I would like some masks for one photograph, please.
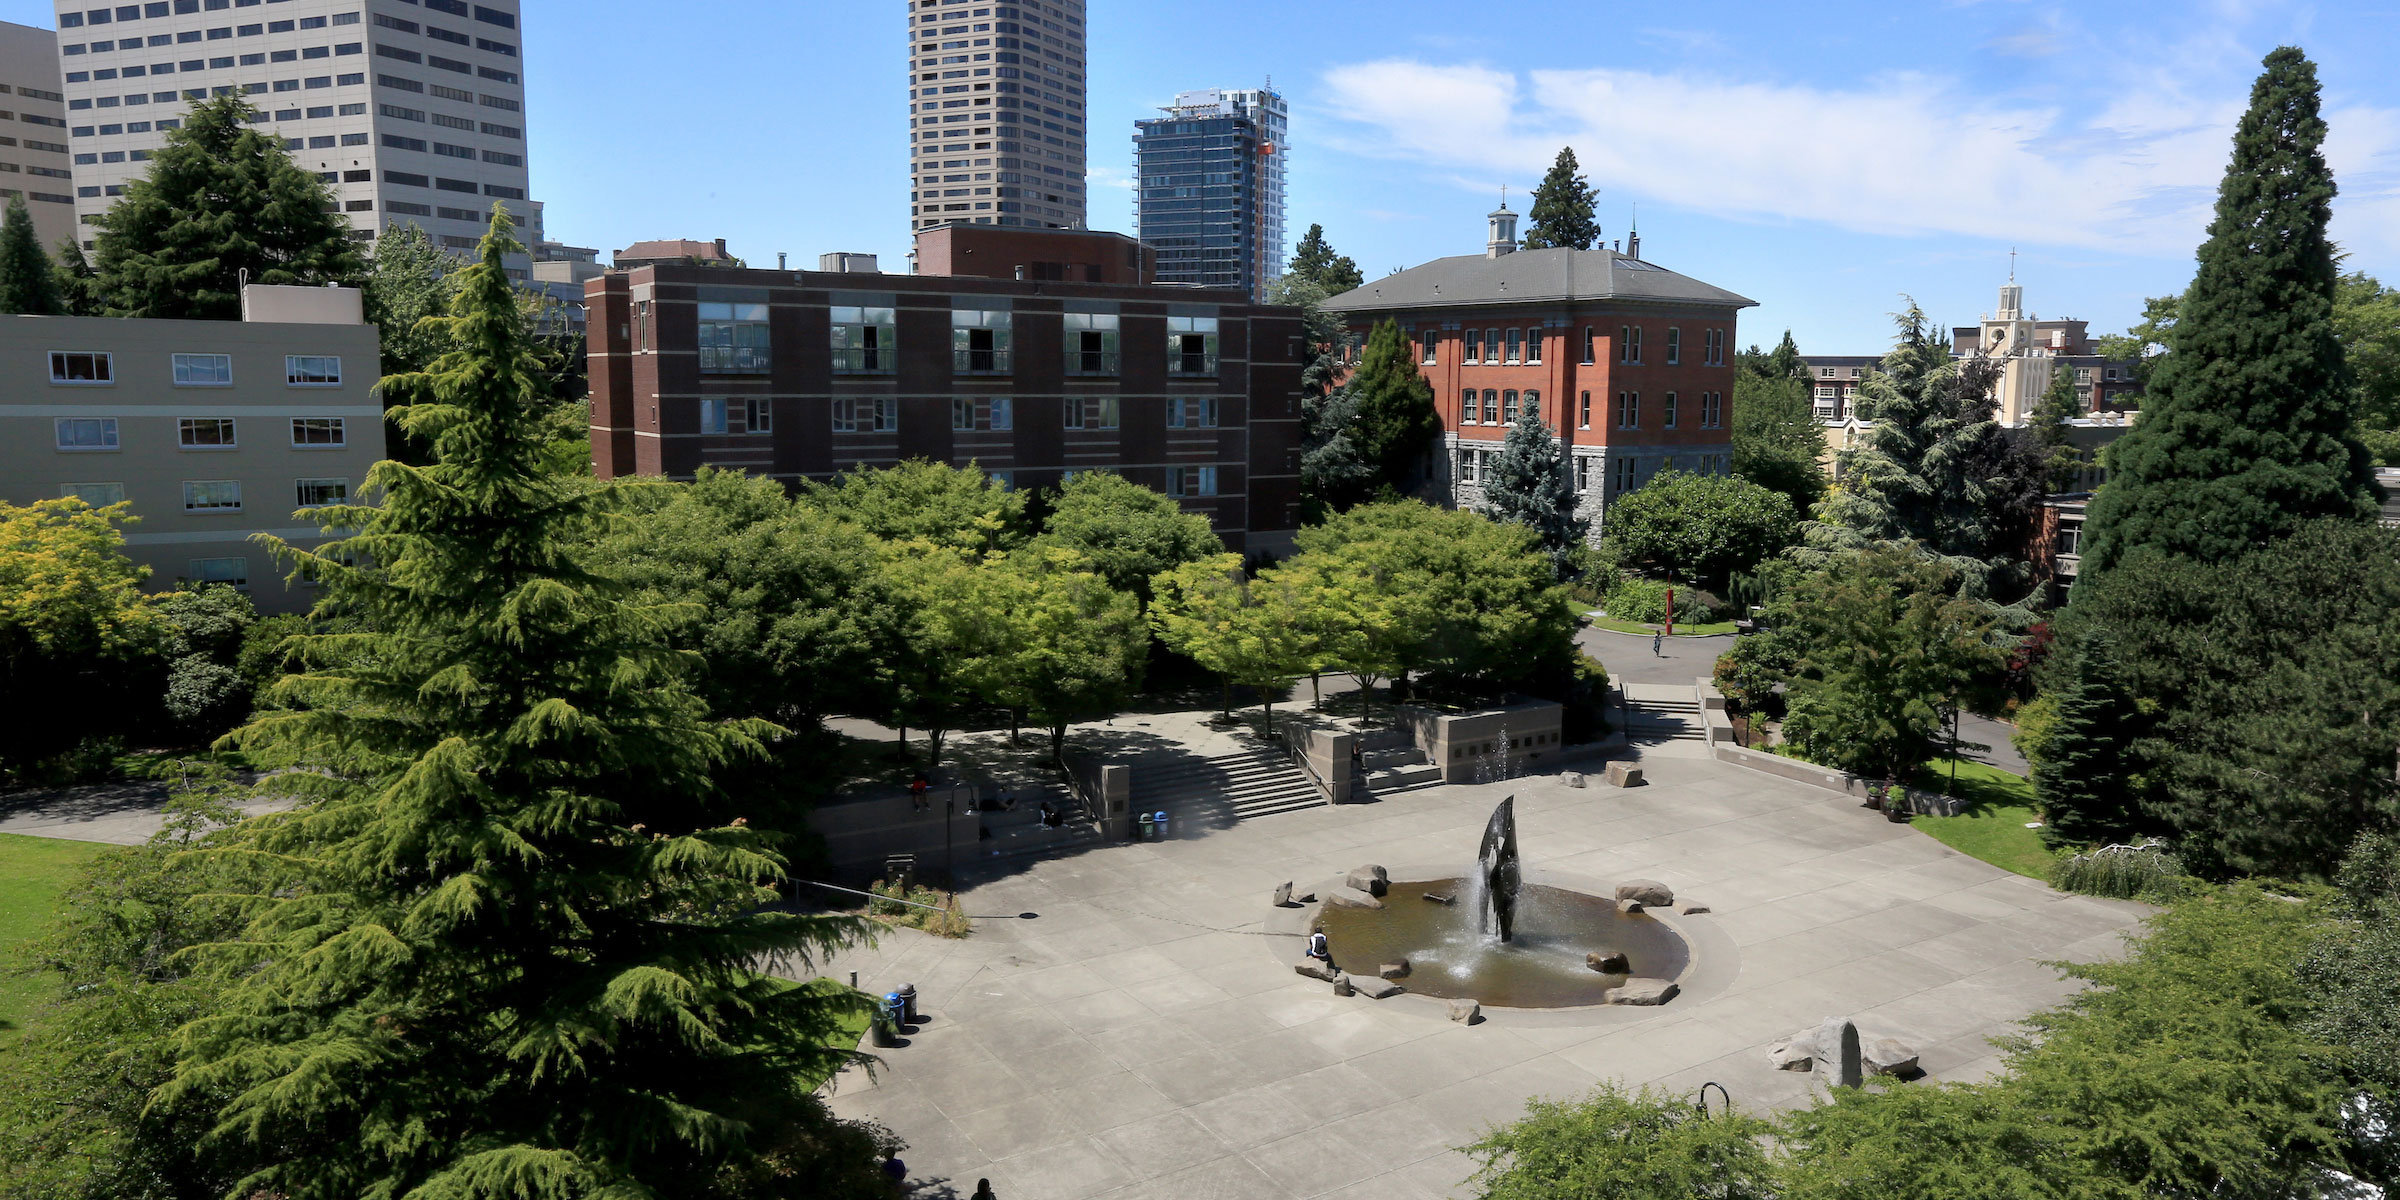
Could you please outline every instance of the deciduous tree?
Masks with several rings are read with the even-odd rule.
[[[1730,397],[1731,466],[1734,474],[1787,496],[1796,514],[1808,515],[1827,490],[1825,470],[1826,435],[1811,402],[1808,384],[1803,379],[1745,371],[1737,374]]]
[[[889,542],[918,544],[973,555],[1012,550],[1025,541],[1025,499],[973,464],[961,468],[917,458],[888,468],[859,468],[806,491],[804,500]]]
[[[1620,563],[1649,567],[1671,577],[1723,588],[1733,574],[1746,571],[1794,544],[1800,524],[1788,497],[1746,479],[1669,470],[1656,475],[1636,491],[1619,497],[1608,512],[1605,539]]]
[[[1107,472],[1082,472],[1064,484],[1036,544],[1072,549],[1114,589],[1149,601],[1151,579],[1162,572],[1224,552],[1224,541],[1216,535],[1206,517],[1184,511],[1175,499]]]
[[[17,507],[0,501],[0,695],[47,698],[43,703],[19,705],[12,719],[0,722],[0,770],[14,772],[72,745],[77,738],[93,733],[92,714],[117,710],[132,697],[113,696],[132,662],[152,652],[162,631],[156,610],[141,594],[140,583],[149,573],[124,556],[122,526],[136,521],[125,502],[95,509],[72,497]]]

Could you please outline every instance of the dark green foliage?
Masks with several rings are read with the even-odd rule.
[[[2082,453],[2072,444],[2070,421],[2085,415],[2074,381],[2073,368],[2060,364],[2053,367],[2050,382],[2029,420],[2035,441],[2043,460],[2051,492],[2074,492],[2083,467]]]
[[[1588,532],[1588,522],[1576,514],[1576,502],[1563,447],[1542,418],[1536,404],[1527,403],[1505,436],[1483,486],[1483,510],[1496,519],[1533,529],[1560,579],[1571,577],[1573,549],[1582,544]]]
[[[101,316],[105,306],[98,292],[98,280],[80,244],[72,238],[60,241],[51,254],[55,287],[64,315],[81,316]]]
[[[2388,287],[2363,272],[2351,272],[2337,278],[2333,314],[2337,339],[2341,342],[2354,382],[2353,408],[2361,422],[2370,429],[2385,431],[2400,429],[2400,290]]]
[[[1771,630],[1741,636],[1727,653],[1720,657],[1713,670],[1713,681],[1735,712],[1778,718],[1784,711],[1784,699],[1774,688],[1793,679],[1799,667],[1798,651],[1791,640]]]
[[[22,196],[11,197],[0,220],[0,314],[61,315],[66,311],[58,286],[54,266],[42,249],[33,228],[31,214]]]
[[[2095,636],[2079,649],[2071,682],[2060,692],[2056,718],[2045,739],[2042,761],[2033,768],[2034,782],[2044,817],[2043,840],[2053,847],[2125,841],[2143,826],[2131,775],[2134,763],[2127,733],[2136,706],[2121,684],[2114,650],[2105,636]]]
[[[1743,478],[1668,470],[1655,476],[1641,488],[1618,499],[1609,509],[1605,534],[1607,545],[1619,563],[1648,567],[1675,578],[1724,587],[1735,573],[1745,572],[1790,547],[1798,537],[1799,523],[1788,496]]]
[[[245,679],[238,668],[248,629],[259,620],[256,608],[244,593],[224,584],[179,588],[160,597],[157,604],[165,629],[160,651],[167,667],[164,694],[165,714],[178,732],[206,740],[224,732],[249,714],[257,682]]]
[[[806,962],[859,936],[855,922],[773,911],[783,862],[712,775],[779,731],[761,721],[714,721],[685,682],[699,664],[668,641],[675,615],[644,607],[600,571],[589,544],[617,492],[544,472],[532,351],[501,261],[522,250],[498,210],[477,265],[463,272],[444,353],[424,375],[390,381],[413,402],[398,420],[436,448],[433,466],[378,463],[366,489],[384,503],[317,511],[336,539],[316,551],[280,550],[325,585],[325,609],[361,617],[374,632],[298,639],[307,671],[276,687],[284,703],[230,739],[238,747],[292,754],[317,768],[277,776],[309,804],[244,826],[243,849],[272,857],[291,873],[285,887],[241,891],[242,936],[204,946],[197,957],[223,989],[208,1015],[179,1031],[175,1074],[156,1102],[215,1110],[206,1148],[244,1160],[238,1191],[307,1200],[416,1196],[862,1197],[879,1194],[872,1158],[890,1144],[874,1131],[837,1122],[798,1081],[847,1056],[825,1045],[843,1001],[758,972],[763,962]]]
[[[259,284],[358,284],[365,271],[330,189],[314,175],[300,169],[269,134],[246,122],[251,106],[237,94],[193,104],[179,129],[169,131],[145,174],[127,185],[125,196],[102,215],[97,243],[96,294],[110,316],[235,320],[240,318],[240,273]]]
[[[1780,1123],[1779,1140],[1785,1151],[1777,1200],[1892,1200],[1898,1196],[1949,1200],[2060,1200],[2092,1182],[2080,1172],[2070,1172],[2061,1147],[2066,1137],[2026,1109],[2007,1088],[1925,1083],[1875,1090],[1834,1088],[1828,1099],[1812,1107],[1795,1109]]]
[[[2171,343],[2173,331],[2178,319],[2182,296],[2146,298],[2143,318],[2122,335],[2104,335],[2095,339],[2096,347],[2105,358],[2129,363],[2133,379],[2147,385]]]
[[[2065,620],[2076,645],[2087,630],[2111,636],[2132,706],[2123,710],[2142,810],[2150,827],[2171,831],[2179,852],[2203,876],[2249,873],[2305,878],[2328,878],[2345,847],[2361,833],[2400,827],[2400,786],[2392,779],[2400,732],[2400,533],[2344,521],[2319,521],[2248,555],[2215,564],[2158,556],[2125,564],[2081,589]]]
[[[1579,172],[1579,163],[1571,147],[1563,147],[1534,193],[1521,243],[1521,249],[1567,248],[1587,251],[1599,243],[1601,232],[1594,215],[1595,191]]]
[[[2164,842],[2146,838],[2135,842],[2109,844],[2059,858],[2052,867],[2050,881],[2057,890],[2127,900],[2171,901],[2189,893],[2194,882],[2184,871],[2182,862]]]
[[[1286,273],[1315,285],[1324,297],[1338,296],[1363,285],[1363,275],[1350,256],[1336,254],[1326,239],[1322,225],[1313,223],[1295,246]]]
[[[1343,369],[1335,353],[1348,334],[1342,316],[1325,308],[1326,290],[1313,279],[1294,272],[1277,278],[1266,288],[1266,303],[1300,308],[1308,355],[1301,379],[1302,458],[1300,468],[1305,522],[1368,500],[1374,490],[1374,470],[1361,456],[1355,430],[1358,408],[1355,392],[1336,383]]]
[[[2219,563],[2279,538],[2315,516],[2367,519],[2378,501],[2368,454],[2354,434],[2356,399],[2334,323],[2335,259],[2326,229],[2336,185],[2319,148],[2325,136],[2315,66],[2293,47],[2270,52],[2240,124],[2194,282],[2182,299],[2171,350],[2150,382],[2141,419],[2110,447],[2110,482],[2092,501],[2078,587],[2147,554]]]
[[[387,230],[376,245],[372,266],[364,281],[363,298],[367,320],[380,330],[383,374],[396,375],[422,371],[449,347],[440,343],[441,318],[448,313],[455,286],[454,274],[468,265],[467,259],[439,248],[421,226],[398,223]]]
[[[1828,482],[1823,465],[1826,443],[1825,429],[1816,416],[1806,381],[1787,377],[1770,378],[1748,371],[1737,374],[1730,398],[1731,466],[1734,474],[1787,496],[1795,513],[1807,516],[1826,493]]]
[[[1064,486],[1036,546],[1058,546],[1076,551],[1084,561],[1084,568],[1098,574],[1115,590],[1132,594],[1147,604],[1152,576],[1226,551],[1206,518],[1183,510],[1176,500],[1110,473],[1092,472],[1079,475]]]
[[[1591,1094],[1577,1101],[1530,1100],[1525,1118],[1497,1128],[1464,1149],[1481,1164],[1470,1183],[1484,1200],[1689,1200],[1692,1196],[1722,1200],[1770,1200],[1778,1195],[1772,1167],[1760,1140],[1771,1128],[1763,1122],[1736,1113],[1702,1115],[1688,1101],[1646,1088],[1636,1092],[1604,1080]]]
[[[2358,1086],[2358,1110],[2348,1115],[2354,1148],[2351,1173],[2388,1189],[2400,1182],[2400,840],[2387,834],[2360,839],[2346,855],[2339,875],[2340,895],[2335,911],[2341,922],[2335,933],[2313,947],[2300,967],[2301,982],[2319,997],[2306,1030],[2329,1045],[2342,1047],[2344,1075]]]
[[[1361,459],[1375,469],[1377,482],[1404,494],[1413,491],[1424,475],[1427,453],[1441,430],[1430,383],[1420,373],[1397,321],[1387,319],[1373,328],[1348,387],[1358,407],[1351,429]]]

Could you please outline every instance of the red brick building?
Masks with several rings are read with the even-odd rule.
[[[1016,488],[1052,485],[1074,471],[1107,470],[1179,498],[1187,510],[1205,514],[1233,549],[1277,551],[1288,545],[1298,512],[1300,326],[1298,310],[1253,305],[1238,292],[1095,283],[989,278],[657,265],[605,276],[587,284],[592,450],[602,478],[640,474],[689,479],[703,464],[738,469],[791,483],[914,458],[978,465]]]
[[[1157,250],[1130,236],[1115,233],[947,223],[926,229],[916,234],[916,272],[925,275],[1142,285],[1157,281]]]
[[[1522,405],[1531,404],[1565,445],[1581,514],[1591,519],[1595,540],[1607,502],[1671,467],[1697,473],[1728,473],[1737,313],[1756,302],[1641,260],[1638,236],[1624,253],[1608,249],[1515,249],[1515,214],[1504,207],[1490,216],[1491,236],[1484,255],[1448,257],[1371,282],[1328,302],[1359,338],[1385,318],[1398,321],[1434,391],[1444,431],[1434,477],[1453,505],[1472,507],[1480,502],[1488,465]]]

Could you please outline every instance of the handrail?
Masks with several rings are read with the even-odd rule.
[[[1276,734],[1289,757],[1295,760],[1322,796],[1330,802],[1334,798],[1332,784],[1319,773],[1304,747],[1295,740],[1297,729],[1297,736],[1306,736],[1310,731],[1308,727],[1287,723]]]

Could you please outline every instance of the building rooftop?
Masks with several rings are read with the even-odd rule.
[[[701,241],[685,239],[641,241],[615,253],[614,259],[621,265],[631,260],[646,262],[661,260],[695,260],[703,262],[731,262],[734,258],[727,252],[725,240]]]
[[[1515,302],[1598,300],[1697,304],[1738,308],[1756,306],[1756,301],[1609,249],[1581,250],[1558,248],[1519,251],[1492,256],[1481,254],[1446,257],[1377,280],[1325,302],[1328,309],[1342,311],[1399,307],[1418,308]]]

